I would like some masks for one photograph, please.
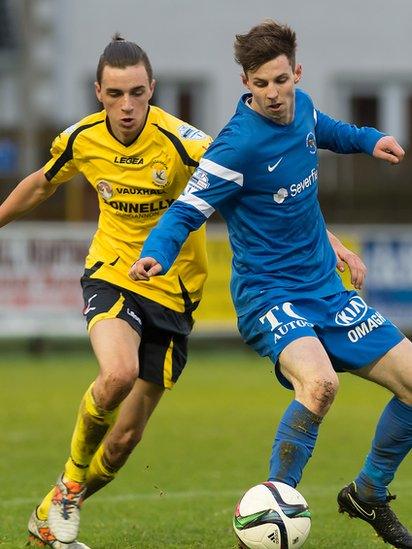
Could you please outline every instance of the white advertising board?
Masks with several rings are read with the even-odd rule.
[[[21,337],[86,336],[86,331],[82,314],[83,304],[80,282],[85,258],[95,228],[94,224],[42,223],[17,222],[0,230],[0,337]],[[368,267],[367,281],[362,294],[366,301],[392,320],[403,330],[412,333],[412,226],[379,226],[336,226],[331,229],[344,240],[345,244],[360,253]],[[214,226],[208,233],[208,254],[212,268],[201,305],[196,313],[195,334],[202,335],[237,334],[235,313],[229,296],[230,252],[225,229]]]

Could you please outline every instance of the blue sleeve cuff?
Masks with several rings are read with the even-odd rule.
[[[152,257],[161,264],[162,268],[162,271],[158,274],[162,275],[166,274],[169,270],[171,266],[170,262],[167,258],[166,256],[161,253],[160,253],[158,249],[149,249],[151,248],[146,249],[142,250],[141,258],[142,257]]]
[[[361,128],[360,131],[366,130],[363,136],[361,133],[361,146],[365,153],[372,155],[377,142],[386,135],[386,134],[379,131],[374,128],[371,128]]]

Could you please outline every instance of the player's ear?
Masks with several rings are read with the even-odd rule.
[[[94,83],[95,87],[95,91],[97,99],[101,102],[102,102],[101,91],[101,87],[99,83],[97,82]]]
[[[301,64],[297,64],[294,71],[294,83],[297,84],[300,80],[302,76],[302,66]]]
[[[242,73],[241,76],[241,78],[243,85],[249,89],[250,89],[249,87],[249,83],[248,83],[249,81],[247,75],[244,73]]]
[[[150,93],[150,95],[149,99],[151,99],[153,95],[155,89],[156,83],[157,83],[155,79],[153,79],[149,87]]]

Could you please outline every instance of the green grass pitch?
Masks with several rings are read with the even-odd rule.
[[[254,355],[240,344],[237,350],[214,350],[214,343],[210,341],[210,351],[192,350],[188,367],[174,390],[166,394],[152,418],[143,441],[116,480],[104,490],[86,502],[83,509],[80,539],[95,549],[166,549],[199,548],[230,549],[236,546],[231,526],[232,515],[236,502],[246,489],[266,479],[267,465],[275,426],[292,395],[275,381],[269,362]],[[74,418],[81,395],[98,370],[90,353],[53,353],[37,357],[2,353],[0,368],[0,549],[15,549],[25,546],[27,518],[41,497],[50,488],[65,462]],[[319,442],[299,488],[309,503],[313,516],[311,533],[304,549],[367,549],[386,547],[365,523],[337,514],[336,492],[356,474],[368,449],[376,422],[382,408],[390,395],[386,391],[347,374],[341,377],[341,388],[333,407],[321,428]],[[393,505],[402,520],[412,527],[411,510],[412,474],[411,459],[408,455],[391,487],[398,497]]]

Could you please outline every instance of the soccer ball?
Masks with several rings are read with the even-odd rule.
[[[253,487],[244,494],[237,505],[233,522],[234,530],[238,538],[240,548],[249,549],[297,549],[301,547],[308,537],[311,525],[311,517],[307,502],[297,490],[284,483],[268,481]]]

